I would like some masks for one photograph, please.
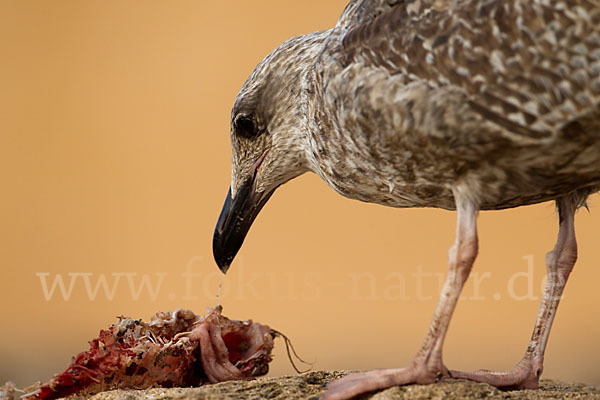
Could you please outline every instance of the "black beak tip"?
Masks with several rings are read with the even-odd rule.
[[[213,234],[213,255],[219,269],[225,274],[229,268],[235,255],[231,253],[227,244],[228,230],[230,228],[228,223],[230,218],[232,204],[231,189],[230,189],[227,194],[225,202]]]
[[[231,193],[231,189],[229,190],[215,229],[213,239],[213,252],[215,260],[219,268],[223,273],[227,272],[234,259],[241,247],[249,229],[258,213],[270,197],[273,191],[256,195],[254,191],[254,175],[245,181],[238,190],[235,199],[232,199]]]
[[[231,263],[224,262],[220,263],[221,262],[217,261],[218,266],[220,271],[225,275],[230,267]]]
[[[226,274],[234,258],[235,254],[230,254],[226,249],[222,242],[222,235],[215,229],[213,240],[213,255],[218,267],[224,275]]]

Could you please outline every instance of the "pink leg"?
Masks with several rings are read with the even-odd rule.
[[[451,371],[452,377],[468,379],[510,389],[534,389],[538,387],[539,378],[542,372],[544,353],[552,323],[564,288],[577,258],[577,247],[574,226],[574,215],[578,205],[572,198],[568,197],[557,201],[559,216],[559,227],[558,238],[553,250],[546,254],[547,274],[547,280],[542,300],[530,342],[524,356],[511,372],[502,372],[482,370],[471,372]]]
[[[320,398],[324,400],[342,400],[349,399],[359,394],[398,385],[413,383],[431,383],[449,374],[442,361],[442,346],[450,321],[453,312],[465,282],[470,272],[476,256],[478,247],[477,241],[476,220],[478,208],[456,190],[455,195],[458,214],[456,240],[449,252],[448,274],[423,345],[409,366],[405,368],[391,369],[383,369],[351,374],[328,385],[326,393]]]

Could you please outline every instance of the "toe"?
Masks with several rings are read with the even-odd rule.
[[[376,390],[388,388],[394,386],[412,383],[415,381],[413,370],[409,368],[404,368],[400,369],[383,369],[350,374],[327,385],[327,390],[320,400],[345,400],[350,399],[358,395]]]

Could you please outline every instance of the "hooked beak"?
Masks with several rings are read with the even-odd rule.
[[[268,151],[267,149],[260,158],[255,165],[252,175],[246,179],[237,192],[235,199],[232,199],[230,188],[228,193],[214,232],[213,241],[213,252],[215,260],[220,270],[224,273],[226,273],[239,250],[255,218],[274,192],[276,187],[269,191],[261,192],[256,192],[255,188],[257,171],[265,157]]]

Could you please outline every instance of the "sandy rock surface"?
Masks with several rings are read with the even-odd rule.
[[[118,390],[100,393],[92,396],[71,396],[68,400],[152,400],[185,399],[210,400],[223,399],[249,399],[253,400],[272,399],[282,400],[287,399],[316,399],[324,390],[324,384],[348,373],[345,371],[316,371],[293,376],[259,378],[251,381],[234,381],[194,388],[152,389],[144,390]],[[489,385],[460,380],[446,380],[432,385],[413,385],[392,388],[359,397],[360,400],[370,399],[376,400],[423,399],[600,399],[600,388],[592,385],[569,383],[550,380],[542,380],[540,389],[507,392],[503,392]]]

